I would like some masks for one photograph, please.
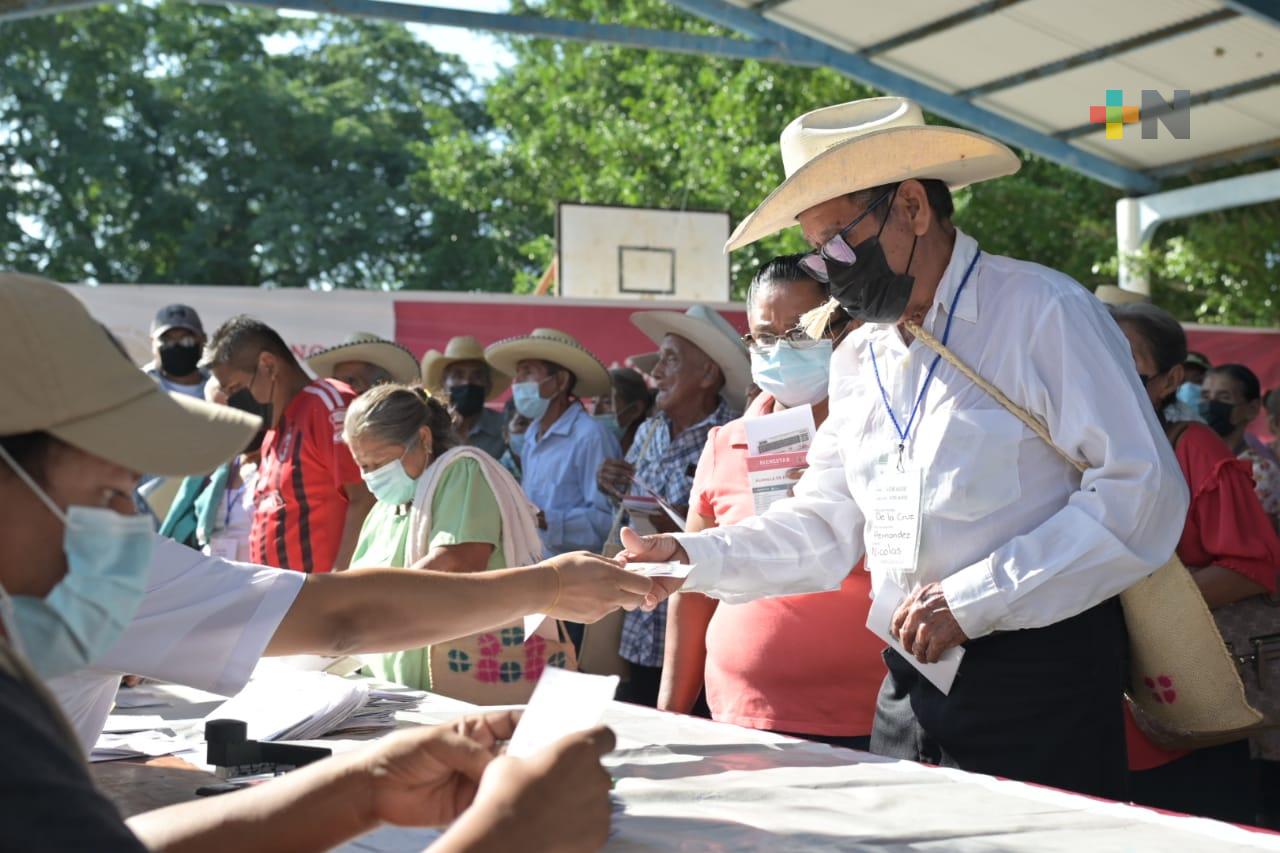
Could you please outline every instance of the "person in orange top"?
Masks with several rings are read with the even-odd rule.
[[[1162,412],[1182,382],[1187,339],[1179,323],[1168,313],[1147,303],[1112,307],[1111,312],[1129,339],[1138,371],[1160,421],[1167,431],[1191,493],[1186,525],[1175,552],[1192,574],[1211,611],[1257,595],[1275,592],[1280,561],[1280,542],[1254,491],[1249,462],[1241,461],[1213,430],[1201,423],[1165,423]],[[1161,749],[1145,736],[1126,709],[1126,726],[1133,799],[1136,803],[1239,823],[1253,823],[1256,818],[1256,791],[1247,740],[1191,751]]]
[[[712,717],[717,721],[789,734],[861,750],[868,750],[877,694],[884,676],[883,643],[864,627],[870,602],[870,576],[859,563],[837,591],[729,605],[690,591],[673,597],[667,625],[665,656],[658,708],[688,714],[704,688]],[[813,341],[799,331],[801,316],[825,302],[826,291],[798,265],[799,255],[779,257],[765,264],[754,277],[748,299],[753,380],[763,389],[743,417],[711,431],[696,469],[688,522],[690,532],[740,521],[755,514],[747,473],[745,419],[811,403],[818,426],[827,416],[827,376],[833,340]]]

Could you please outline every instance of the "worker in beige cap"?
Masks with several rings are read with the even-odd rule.
[[[308,364],[318,377],[335,379],[348,385],[358,396],[376,385],[392,382],[407,384],[417,381],[418,363],[411,351],[399,344],[368,332],[355,332],[340,344],[322,350],[308,359]]]
[[[622,535],[630,557],[647,560],[679,559],[695,565],[682,587],[733,602],[833,589],[865,554],[877,602],[871,627],[899,644],[885,654],[889,670],[878,700],[871,748],[879,753],[1122,799],[1128,782],[1121,698],[1125,683],[1125,628],[1117,594],[1165,565],[1179,539],[1188,504],[1185,484],[1136,374],[1127,342],[1100,302],[1070,277],[1038,265],[988,253],[952,223],[954,189],[1016,172],[1019,158],[1002,144],[969,130],[926,124],[918,104],[888,96],[822,108],[796,118],[780,136],[786,179],[733,231],[728,251],[797,224],[813,250],[800,264],[831,295],[809,334],[839,311],[863,323],[832,352],[829,416],[820,430],[794,495],[747,522],[696,534]],[[1058,450],[1085,465],[1083,476],[978,382],[988,383],[1043,425]],[[654,585],[673,591],[681,582],[660,578]],[[933,353],[940,341],[950,358]]]
[[[506,712],[472,717],[450,726],[417,728],[385,739],[370,750],[320,762],[250,791],[136,815],[127,827],[110,801],[96,790],[73,732],[41,681],[97,662],[118,640],[136,612],[149,610],[148,572],[157,542],[148,519],[134,514],[130,496],[142,470],[178,476],[207,470],[242,447],[257,428],[258,418],[165,392],[139,372],[67,289],[29,276],[0,273],[0,353],[14,369],[0,378],[0,506],[0,685],[0,784],[6,848],[23,849],[141,851],[147,849],[330,849],[385,822],[427,826],[449,824],[441,844],[460,849],[550,849],[607,839],[610,780],[598,762],[615,741],[604,728],[572,736],[526,760],[498,758],[498,745],[512,735],[516,717]],[[539,610],[575,599],[611,594],[598,583],[580,586],[578,570],[547,566],[470,578],[435,575],[453,595],[495,575],[523,576]],[[517,616],[510,601],[493,609],[487,592],[476,586],[437,615],[492,610],[463,633]],[[426,572],[371,570],[384,578],[383,603],[392,608]],[[170,641],[189,631],[211,637],[236,630],[233,624],[172,624]],[[650,583],[599,559],[596,567],[636,592]],[[330,607],[361,587],[354,572],[347,581],[315,577],[335,594]],[[416,621],[414,615],[385,612],[381,621],[404,626]],[[387,572],[403,581],[399,597],[385,587]],[[313,630],[345,619],[331,610],[331,620],[314,619]],[[289,644],[303,639],[295,624]]]
[[[493,369],[485,360],[483,348],[474,336],[460,336],[450,339],[443,353],[431,349],[424,355],[421,366],[423,384],[437,397],[446,400],[458,435],[469,445],[483,450],[500,461],[507,450],[503,435],[505,423],[501,413],[487,407],[486,403],[500,397],[510,385],[510,376]]]

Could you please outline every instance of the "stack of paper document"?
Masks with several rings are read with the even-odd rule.
[[[421,691],[405,690],[387,690],[376,688],[370,688],[364,703],[345,720],[328,733],[355,736],[375,733],[392,728],[396,725],[395,713],[415,709],[427,694]]]
[[[279,668],[258,675],[237,695],[213,711],[206,719],[234,719],[246,722],[248,739],[265,741],[316,739],[337,730],[362,708],[369,696],[369,684],[361,680],[349,680],[319,672],[305,672]]]

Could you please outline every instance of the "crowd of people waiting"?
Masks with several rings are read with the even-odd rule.
[[[140,371],[65,288],[14,273],[0,280],[0,340],[11,358],[0,425],[3,637],[0,647],[0,727],[11,772],[0,777],[14,842],[111,850],[226,847],[266,829],[284,850],[330,846],[381,822],[451,825],[438,849],[598,848],[608,827],[607,729],[584,732],[529,760],[500,755],[516,716],[484,713],[388,738],[370,751],[316,764],[270,785],[120,821],[85,771],[83,756],[101,732],[125,673],[235,694],[262,655],[353,656],[369,675],[494,705],[525,695],[544,668],[584,662],[624,675],[619,698],[674,712],[1244,823],[1272,822],[1280,746],[1271,732],[1197,749],[1166,749],[1122,703],[1124,639],[1115,598],[1124,578],[1097,585],[1076,576],[1126,557],[1136,577],[1163,562],[1156,539],[1170,539],[1214,615],[1275,597],[1280,560],[1280,449],[1250,432],[1261,415],[1280,437],[1280,391],[1264,395],[1253,371],[1191,353],[1179,322],[1151,303],[1104,306],[1063,275],[988,254],[952,225],[946,161],[921,174],[840,193],[815,185],[794,213],[817,252],[770,259],[750,283],[745,336],[709,307],[634,313],[632,322],[657,348],[610,369],[570,334],[548,327],[488,344],[460,335],[419,359],[400,344],[361,332],[303,361],[267,323],[236,315],[207,335],[199,315],[183,304],[162,307],[151,326],[154,360]],[[903,655],[865,631],[873,585],[860,537],[878,470],[893,461],[901,474],[923,463],[929,497],[919,576],[896,575],[911,593],[893,618]],[[972,327],[980,315],[998,331],[952,344],[972,364],[1045,407],[1050,432],[1095,466],[1087,489],[1032,435],[911,346],[915,327],[929,325],[946,344],[955,317]],[[759,515],[747,475],[746,423],[762,415],[809,406],[819,433],[793,498]],[[906,655],[930,661],[963,642],[969,657],[950,697],[915,676]],[[697,564],[685,585],[650,582],[611,558],[683,559]],[[1078,552],[1057,532],[1017,536],[1038,512],[1049,528],[1065,502],[1084,533]],[[1119,510],[1135,482],[1163,496],[1151,514]],[[835,108],[858,143],[870,101]],[[1084,375],[1051,377],[1054,356],[1070,350]],[[1029,561],[1073,580],[1054,586],[1018,567]],[[784,226],[743,222],[736,246]],[[518,625],[531,612],[551,617],[530,639]],[[905,132],[930,130],[896,102]],[[1009,695],[1035,675],[1044,695]],[[991,167],[972,181],[1008,173],[996,150]],[[880,268],[849,279],[862,254]],[[890,424],[899,440],[872,448]]]

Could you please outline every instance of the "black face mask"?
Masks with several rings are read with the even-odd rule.
[[[908,306],[915,278],[907,273],[895,273],[889,266],[877,235],[854,246],[855,260],[849,266],[826,258],[827,271],[830,277],[830,294],[852,318],[870,323],[889,324],[898,322]],[[909,269],[916,245],[914,240],[907,268]]]
[[[486,390],[482,385],[467,384],[454,386],[449,389],[450,406],[461,416],[468,417],[478,414],[484,406]]]
[[[1222,437],[1226,437],[1235,429],[1232,420],[1234,408],[1231,404],[1215,400],[1202,400],[1199,405],[1199,414],[1209,427]]]
[[[234,409],[261,417],[264,424],[263,430],[255,440],[256,444],[252,442],[245,452],[251,452],[260,446],[266,429],[270,428],[273,422],[271,418],[272,410],[271,404],[264,404],[258,403],[247,388],[243,388],[228,397],[227,405]]]
[[[191,375],[197,370],[201,354],[200,345],[168,344],[160,346],[159,355],[160,365],[165,373],[171,376],[179,377]]]

